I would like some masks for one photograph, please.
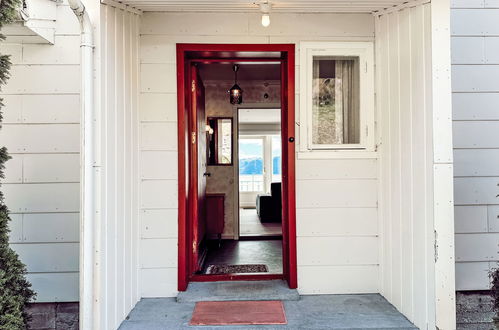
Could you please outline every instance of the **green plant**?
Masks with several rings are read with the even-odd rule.
[[[496,328],[498,327],[499,323],[499,268],[495,269],[493,269],[489,274],[489,276],[491,284],[491,295],[493,299],[493,308],[495,312],[494,322],[496,323]]]
[[[26,278],[26,267],[20,260],[17,254],[13,251],[9,245],[9,231],[8,224],[10,220],[7,206],[6,206],[3,194],[0,190],[0,329],[10,330],[25,329],[28,327],[29,316],[26,311],[27,304],[34,298],[35,294],[31,289],[31,285]],[[21,0],[0,0],[0,28],[5,24],[13,21],[17,14],[17,10],[21,4]],[[9,77],[9,72],[11,64],[9,56],[0,54],[0,86],[5,84]],[[10,158],[5,147],[0,147],[0,179],[4,179],[5,162]],[[3,107],[3,100],[0,99],[0,125],[2,120],[1,108]],[[0,39],[4,39],[3,35],[0,35]]]

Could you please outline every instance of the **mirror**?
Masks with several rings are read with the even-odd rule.
[[[211,117],[207,119],[206,131],[207,137],[207,153],[208,165],[232,165],[232,148],[233,144],[232,123],[232,118]]]

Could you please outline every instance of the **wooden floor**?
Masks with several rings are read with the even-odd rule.
[[[256,209],[246,209],[240,208],[240,236],[278,236],[282,235],[282,227],[281,223],[264,223],[260,222],[257,214]]]

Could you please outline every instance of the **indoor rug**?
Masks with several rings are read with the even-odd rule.
[[[205,302],[200,302],[196,303],[190,325],[263,325],[268,324],[272,325],[281,324],[287,324],[286,318],[283,305],[281,301],[209,301]]]
[[[224,274],[247,273],[260,273],[269,271],[267,266],[263,264],[244,264],[242,265],[209,265],[206,270],[205,274],[217,275]]]

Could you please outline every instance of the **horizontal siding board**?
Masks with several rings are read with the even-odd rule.
[[[176,122],[177,118],[177,97],[175,93],[140,93],[140,119],[142,122],[157,121],[167,121]]]
[[[79,65],[80,55],[80,47],[81,37],[74,35],[56,35],[54,44],[23,44],[22,64],[74,64]]]
[[[472,233],[487,232],[488,228],[487,207],[485,206],[455,206],[454,210],[455,220],[455,233]]]
[[[499,128],[499,121],[455,121],[453,125],[454,129],[454,148],[499,148],[499,140],[498,136]]]
[[[499,185],[498,187],[499,178],[481,177],[477,177],[473,178],[454,178],[454,187],[455,205],[488,204],[499,204]]]
[[[141,132],[141,150],[152,150],[177,151],[177,123],[143,123],[140,128]]]
[[[140,268],[160,268],[177,267],[177,239],[142,239],[140,246]]]
[[[451,12],[451,34],[463,36],[468,35],[492,36],[499,35],[499,26],[497,23],[499,20],[499,9],[490,9],[486,10],[476,9],[453,9]]]
[[[299,248],[297,254],[298,266],[331,265],[365,265],[378,264],[378,241],[377,237],[356,237],[348,236],[346,237],[297,237],[297,245]]]
[[[492,64],[499,64],[499,37],[488,37],[484,39],[485,63]],[[499,3],[496,5],[499,6]]]
[[[499,260],[498,248],[499,240],[499,233],[479,233],[475,234],[455,234],[456,246],[456,261],[495,261]]]
[[[298,281],[299,285],[298,289],[301,294],[324,294],[379,293],[379,267],[375,265],[364,265],[360,266],[298,266]]]
[[[175,209],[149,210],[141,210],[140,218],[141,238],[145,239],[152,238],[177,238],[178,234],[178,211]]]
[[[453,120],[499,120],[499,93],[453,93]]]
[[[300,180],[296,182],[297,208],[332,207],[377,207],[377,180]]]
[[[34,214],[23,214],[23,241],[32,243],[35,242],[51,242],[55,243],[62,242],[79,242],[79,213],[50,213],[46,214],[40,213]]]
[[[79,243],[50,243],[34,244],[11,244],[12,249],[20,256],[21,261],[27,265],[28,272],[78,272],[79,268]]]
[[[499,233],[499,205],[489,205],[487,206],[488,220],[488,228],[489,232]]]
[[[5,163],[5,173],[4,171],[5,178],[1,181],[4,183],[22,183],[23,179],[23,155],[12,155],[10,159]]]
[[[176,208],[178,204],[177,199],[178,194],[177,187],[177,180],[147,180],[141,182],[141,208]]]
[[[178,175],[177,166],[177,152],[173,151],[142,151],[140,161],[141,179],[177,179]]]
[[[16,94],[25,93],[40,94],[63,93],[79,93],[80,85],[80,69],[79,65],[14,65],[11,69],[11,77],[8,84],[4,86],[2,92],[6,94]]]
[[[79,272],[72,272],[70,273],[43,273],[27,274],[27,279],[31,284],[37,295],[36,300],[37,303],[50,302],[79,302]]]
[[[456,262],[456,291],[469,290],[486,290],[490,289],[490,281],[488,275],[490,269],[488,262]]]
[[[484,64],[485,62],[484,37],[452,37],[451,40],[451,55],[453,64]]]
[[[9,242],[12,243],[21,243],[23,240],[23,215],[21,214],[10,214],[9,217],[10,218],[10,222],[8,223],[8,227],[10,231],[9,236]]]
[[[10,153],[50,153],[73,152],[79,152],[80,146],[79,124],[39,125],[23,125],[3,125],[0,131],[0,139],[9,150]]]
[[[176,47],[175,43],[170,41],[168,36],[161,35],[143,35],[140,39],[140,63],[176,63]]]
[[[499,80],[496,79],[499,74],[499,65],[452,65],[452,88],[453,92],[499,92]]]
[[[499,177],[499,159],[499,149],[454,149],[454,175],[457,176],[495,176]]]
[[[484,5],[485,0],[451,0],[451,8],[483,8],[485,4]]]
[[[316,237],[323,236],[334,236],[341,235],[348,236],[352,235],[363,236],[374,236],[378,234],[378,227],[377,208],[327,208],[313,209],[297,209],[296,216],[297,236],[301,237],[304,236]]]
[[[27,154],[23,156],[23,182],[28,183],[57,182],[79,182],[80,178],[80,154]]]
[[[178,293],[177,288],[177,268],[160,268],[156,269],[140,269],[140,276],[139,280],[140,284],[140,289],[141,291],[140,296],[144,298],[169,297],[176,297]]]
[[[141,64],[141,92],[156,93],[176,93],[176,66],[173,64]]]
[[[323,179],[327,180],[336,179],[373,179],[377,178],[377,171],[376,160],[372,159],[337,159],[333,160],[298,160],[296,167],[296,180],[317,179]]]
[[[5,201],[11,212],[18,213],[25,212],[29,213],[36,212],[78,212],[79,208],[80,192],[78,183],[49,183],[45,184],[4,184],[2,187],[5,197]]]

